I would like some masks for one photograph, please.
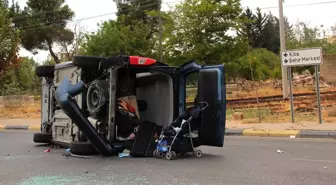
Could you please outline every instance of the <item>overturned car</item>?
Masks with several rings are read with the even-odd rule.
[[[193,74],[197,74],[197,85],[195,102],[207,102],[207,108],[192,121],[197,123],[193,130],[192,144],[196,147],[203,145],[207,146],[222,147],[224,143],[226,108],[226,98],[224,72],[224,65],[208,66],[202,66],[193,61],[188,62],[178,67],[170,66],[150,58],[135,56],[122,55],[108,58],[91,56],[74,56],[72,61],[50,66],[38,66],[35,74],[42,78],[41,115],[41,132],[34,134],[34,143],[49,143],[70,148],[71,153],[82,155],[89,155],[100,154],[106,156],[111,156],[128,148],[132,156],[152,156],[156,147],[156,142],[164,127],[170,125],[172,121],[184,112],[188,106],[186,101],[187,77]],[[183,141],[179,142],[183,149]]]

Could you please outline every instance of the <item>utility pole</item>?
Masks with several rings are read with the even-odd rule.
[[[163,62],[162,46],[162,29],[161,14],[161,8],[162,0],[158,0],[159,2],[158,18],[159,20],[158,19],[159,23],[159,54],[160,62]]]
[[[280,43],[281,50],[280,53],[281,55],[281,51],[285,51],[286,49],[285,31],[284,19],[283,12],[283,1],[285,0],[278,0],[279,4],[279,19]],[[289,90],[288,75],[287,68],[282,66],[282,84],[283,94],[283,98],[286,99],[289,97]]]

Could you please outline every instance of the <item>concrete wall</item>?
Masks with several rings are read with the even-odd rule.
[[[323,76],[323,77],[326,82],[335,83],[336,83],[336,55],[323,55],[323,63],[320,67],[320,75]]]

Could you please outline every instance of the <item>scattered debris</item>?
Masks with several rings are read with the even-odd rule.
[[[324,165],[324,169],[327,169],[326,165],[325,167]]]
[[[233,115],[233,119],[236,120],[243,120],[244,116],[245,115],[241,112],[235,112]]]
[[[127,154],[131,153],[129,152],[131,151],[126,149],[121,153]]]
[[[61,155],[68,157],[72,157],[86,159],[90,159],[90,158],[86,156],[76,155],[71,153],[70,150],[71,149],[66,149],[66,152]]]
[[[290,138],[292,139],[296,138],[296,136],[291,135]]]
[[[278,150],[277,149],[277,153],[284,153],[284,151]]]
[[[130,156],[130,154],[128,153],[119,153],[119,158],[131,157]]]
[[[77,155],[70,153],[64,153],[61,155],[68,157],[72,157],[86,159],[91,159],[89,157],[85,156]]]
[[[88,172],[89,171],[85,170],[85,173],[88,174]]]
[[[45,153],[49,153],[51,151],[50,147],[49,149],[44,150]]]

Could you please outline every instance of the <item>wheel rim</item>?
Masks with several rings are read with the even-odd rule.
[[[91,101],[94,107],[95,106],[96,107],[99,103],[99,94],[98,90],[94,90],[92,93],[91,97]]]

